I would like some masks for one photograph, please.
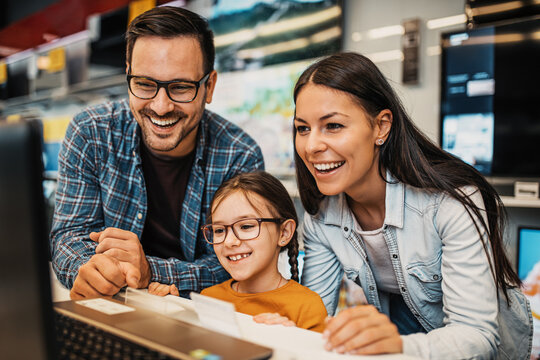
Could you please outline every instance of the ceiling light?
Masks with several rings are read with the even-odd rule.
[[[458,15],[446,17],[436,19],[428,20],[426,24],[428,29],[434,29],[446,27],[466,23],[467,19],[466,15],[465,14],[461,14],[459,15]]]
[[[404,34],[404,30],[403,26],[399,25],[391,25],[393,26],[388,26],[377,28],[372,29],[367,32],[367,36],[372,39],[377,39],[396,35],[400,35]]]
[[[358,42],[362,40],[362,34],[361,36],[360,32],[354,32],[351,34],[351,38],[353,42]]]
[[[377,63],[389,61],[403,61],[404,56],[402,51],[398,50],[391,50],[389,51],[379,52],[368,54],[365,55],[375,63]]]

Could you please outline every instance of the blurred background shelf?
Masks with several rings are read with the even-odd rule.
[[[59,101],[70,101],[87,103],[91,98],[98,97],[116,98],[117,97],[127,97],[126,74],[117,74],[111,76],[84,81],[70,86],[66,86],[37,92],[33,94],[0,101],[0,112],[6,115],[17,113],[29,106],[37,105],[41,104],[46,106],[50,106]]]
[[[540,208],[540,199],[535,199],[519,198],[508,196],[501,196],[501,199],[506,207],[511,207],[532,208]]]

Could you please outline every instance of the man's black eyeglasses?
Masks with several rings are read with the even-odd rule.
[[[182,103],[188,103],[193,101],[197,97],[198,91],[201,85],[206,83],[209,77],[210,73],[207,73],[203,78],[198,81],[181,80],[163,81],[159,81],[148,77],[132,75],[131,74],[127,75],[128,88],[135,97],[146,100],[153,99],[158,93],[161,87],[165,88],[167,95],[172,101]]]

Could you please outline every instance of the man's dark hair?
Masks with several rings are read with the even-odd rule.
[[[214,69],[215,50],[214,43],[214,35],[207,22],[204,18],[193,12],[182,8],[169,6],[160,6],[147,11],[135,18],[129,25],[126,34],[126,59],[128,64],[131,65],[133,48],[136,41],[139,37],[146,36],[156,36],[166,38],[173,38],[179,36],[195,37],[199,42],[203,56],[203,68],[205,75]]]

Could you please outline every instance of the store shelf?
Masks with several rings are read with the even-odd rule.
[[[127,94],[127,88],[125,74],[117,74],[111,76],[85,81],[81,83],[75,84],[68,87],[61,87],[49,90],[42,91],[27,96],[23,96],[6,100],[0,101],[0,112],[10,109],[18,111],[28,105],[40,103],[48,103],[55,101],[72,98],[78,98],[97,94],[101,95],[105,94],[112,95]]]
[[[533,208],[540,208],[540,199],[536,198],[537,199],[519,198],[507,196],[501,196],[501,199],[506,207],[512,207]]]

